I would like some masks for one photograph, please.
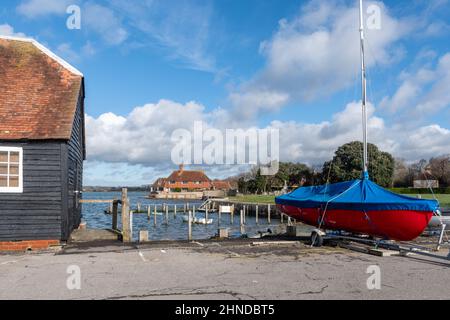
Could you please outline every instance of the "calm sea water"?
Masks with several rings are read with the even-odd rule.
[[[169,222],[167,226],[165,223],[165,216],[157,216],[157,224],[155,228],[152,214],[150,221],[148,219],[147,214],[133,214],[133,239],[137,240],[140,229],[149,231],[149,238],[152,240],[186,240],[188,233],[188,224],[183,221],[183,211],[184,201],[174,201],[147,199],[147,193],[135,192],[129,192],[129,197],[132,210],[136,210],[138,202],[145,209],[148,205],[152,206],[156,204],[161,205],[164,203],[173,204],[178,204],[179,212],[175,218],[173,213],[169,213]],[[83,204],[83,218],[87,223],[89,228],[106,229],[112,227],[112,216],[103,212],[109,208],[109,204]],[[193,238],[197,240],[207,239],[216,235],[218,228],[217,214],[212,213],[208,216],[215,221],[212,225],[199,225],[193,224]],[[279,221],[272,219],[272,225],[268,225],[264,218],[260,218],[259,225],[256,225],[256,221],[254,217],[247,217],[246,221],[245,234],[250,236],[255,235],[260,231],[265,232],[269,228],[279,225]],[[230,222],[230,216],[224,214],[222,217],[221,227],[229,228],[232,237],[241,237],[241,232],[239,222],[239,215],[235,215],[233,226]],[[108,200],[121,198],[121,194],[113,192],[99,193],[92,193],[88,192],[83,194],[83,199],[101,199]],[[192,206],[200,207],[202,201],[188,203]],[[200,218],[204,218],[204,212],[197,212],[196,216]],[[119,216],[119,228],[121,228],[120,223],[120,213]]]

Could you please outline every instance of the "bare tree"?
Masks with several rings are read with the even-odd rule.
[[[439,181],[439,183],[442,187],[446,187],[449,186],[450,182],[450,155],[446,155],[442,156],[430,159],[429,165],[429,169],[431,174],[435,179]]]

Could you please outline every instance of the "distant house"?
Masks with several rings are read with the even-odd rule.
[[[84,103],[84,75],[34,40],[0,37],[0,224],[0,249],[17,249],[46,247],[67,240],[74,229],[78,227],[81,219],[81,206],[79,202],[82,186],[83,161],[85,157]]]
[[[227,181],[215,180],[211,182],[212,188],[214,190],[227,191],[227,192],[233,189],[233,187],[230,181]]]
[[[191,192],[192,191],[202,191],[211,189],[211,181],[206,175],[203,171],[191,171],[185,170],[183,165],[180,165],[179,170],[173,172],[166,180],[165,184],[165,188],[171,191],[179,190]]]
[[[439,181],[437,180],[415,180],[413,183],[413,188],[416,189],[437,188],[439,188]]]
[[[165,178],[160,178],[155,181],[155,182],[151,187],[151,192],[161,192],[168,191],[170,190],[166,189],[167,179]]]
[[[202,171],[195,171],[185,170],[183,165],[180,165],[179,170],[174,171],[168,178],[158,178],[151,187],[152,192],[175,192],[179,191],[186,192],[196,192],[216,190],[226,192],[232,189],[232,184],[228,181],[215,180],[213,181]]]

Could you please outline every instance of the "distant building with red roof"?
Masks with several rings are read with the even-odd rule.
[[[179,169],[175,171],[167,178],[158,178],[152,186],[152,192],[177,192],[175,191],[190,192],[207,191],[214,190],[229,191],[232,187],[230,182],[226,181],[216,180],[213,181],[202,171],[185,170],[183,165],[180,165]]]

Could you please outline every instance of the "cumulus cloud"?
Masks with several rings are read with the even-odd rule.
[[[77,1],[71,0],[25,0],[17,7],[17,11],[21,14],[29,18],[34,18],[43,16],[51,14],[61,15],[65,13],[67,7]]]
[[[298,161],[308,163],[312,165],[320,164],[332,158],[334,151],[340,146],[351,141],[362,141],[361,111],[359,103],[354,102],[347,105],[345,109],[333,116],[332,121],[315,124],[310,123],[286,122],[274,121],[271,126],[280,130],[281,143],[280,150],[282,150],[281,159],[285,161]],[[448,153],[450,142],[450,130],[435,124],[412,128],[399,124],[389,127],[384,120],[374,115],[374,107],[369,104],[369,120],[368,124],[369,130],[369,142],[376,144],[379,148],[392,154],[397,157],[412,161],[429,158]]]
[[[396,144],[396,148],[394,151],[404,158],[409,160],[426,159],[449,153],[450,147],[450,130],[434,124],[420,127],[410,132],[400,131],[395,132],[404,138]]]
[[[191,130],[195,121],[202,121],[205,117],[203,106],[194,102],[183,104],[165,100],[161,100],[157,103],[135,108],[129,115],[125,117],[116,115],[112,113],[107,113],[95,118],[88,115],[86,119],[87,141],[87,149],[89,160],[93,160],[118,163],[125,162],[132,164],[141,164],[147,166],[173,166],[170,159],[173,146],[171,139],[173,131],[180,129],[186,129]],[[120,152],[116,151],[120,145]]]
[[[124,42],[128,37],[128,32],[122,24],[121,20],[113,10],[109,8],[92,2],[88,2],[83,6],[82,17],[83,28],[87,28],[91,32],[97,33],[108,45],[118,45]]]
[[[385,97],[381,103],[381,107],[391,113],[395,113],[407,110],[409,115],[413,114],[423,117],[437,112],[449,106],[450,102],[450,53],[446,53],[438,59],[435,67],[430,66],[428,62],[423,66],[414,72],[403,72],[400,77],[401,84],[392,97]]]
[[[335,150],[340,146],[346,143],[357,140],[362,140],[361,102],[351,102],[342,111],[335,114],[330,121],[326,121],[319,123],[300,123],[295,121],[287,122],[273,121],[271,127],[279,129],[281,139],[280,143],[281,157],[282,161],[304,162],[313,165],[321,164],[331,158]],[[370,133],[371,141],[376,143],[383,149],[392,149],[392,140],[385,134],[386,128],[383,119],[375,116],[373,104],[368,104],[368,125]]]
[[[0,35],[6,36],[10,36],[24,38],[27,36],[23,33],[19,32],[15,32],[13,27],[11,25],[7,24],[1,24],[0,27]]]
[[[67,0],[25,0],[17,7],[17,11],[21,14],[31,19],[44,17],[50,15],[65,15],[68,7],[75,4],[80,5],[81,9],[81,20],[82,18],[81,28],[87,32],[97,34],[107,45],[118,45],[123,43],[128,37],[128,32],[122,23],[121,19],[115,11],[107,6],[101,5],[93,1]],[[68,44],[62,44],[63,47],[61,51],[68,53]]]
[[[193,102],[183,104],[166,100],[162,100],[157,103],[135,108],[128,116],[121,116],[110,113],[104,114],[96,118],[86,117],[89,167],[95,177],[117,182],[128,174],[136,177],[134,181],[151,181],[159,176],[164,176],[177,165],[171,161],[171,154],[174,143],[171,138],[174,131],[181,128],[192,131],[194,121],[204,121],[205,128],[214,127],[220,122],[222,131],[228,124],[222,122],[225,110],[208,111],[200,104]],[[295,121],[274,121],[265,129],[278,129],[280,133],[280,161],[304,162],[313,165],[319,165],[332,158],[334,151],[340,146],[350,141],[361,140],[362,135],[361,112],[361,101],[355,101],[346,105],[343,110],[333,115],[330,120],[316,123],[303,123]],[[408,128],[401,124],[390,126],[381,118],[376,115],[374,105],[368,104],[369,142],[377,144],[381,149],[399,157],[412,161],[448,153],[450,142],[450,130],[434,124],[415,128]],[[226,177],[247,170],[249,166],[225,166],[216,165],[202,167],[213,177]],[[110,172],[102,178],[104,170]],[[244,131],[251,127],[243,127]],[[100,168],[110,168],[105,170]]]
[[[242,101],[247,102],[249,96],[263,95],[268,93],[284,99],[269,100],[265,103],[248,104],[255,116],[260,110],[278,110],[289,101],[309,101],[331,95],[353,84],[358,79],[360,54],[358,28],[358,8],[354,6],[349,7],[334,1],[311,1],[301,8],[301,13],[291,20],[284,19],[280,21],[278,30],[271,39],[262,43],[260,51],[267,61],[265,68],[254,78],[242,86],[240,90],[231,94],[230,101],[237,102],[237,109],[241,109]],[[368,2],[367,5],[377,5],[381,11],[381,30],[370,30],[366,31],[371,54],[367,56],[367,67],[373,66],[375,62],[381,66],[389,65],[402,56],[401,47],[397,45],[399,39],[410,31],[409,24],[390,15],[388,9],[380,2]]]
[[[53,14],[58,15],[64,15],[68,6],[79,1],[76,0],[26,0],[21,3],[17,8],[17,12],[29,18],[35,18]]]

